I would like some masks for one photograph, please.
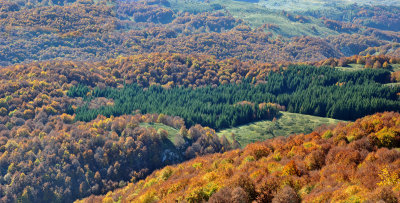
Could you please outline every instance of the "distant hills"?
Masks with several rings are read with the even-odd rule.
[[[399,42],[400,19],[398,15],[400,7],[384,5],[380,6],[370,5],[339,4],[325,5],[319,9],[313,9],[313,6],[305,6],[308,10],[294,10],[272,7],[262,2],[258,4],[227,0],[205,1],[168,1],[164,0],[142,1],[93,1],[89,0],[69,1],[13,1],[1,0],[0,32],[3,37],[0,43],[0,65],[8,65],[22,62],[59,60],[97,61],[140,53],[162,52],[175,53],[192,53],[213,55],[219,59],[235,57],[241,60],[253,60],[262,62],[293,61],[299,62],[308,61],[318,61],[323,59],[365,54],[367,49],[386,50],[385,52],[367,52],[371,54],[383,53],[393,56],[399,56],[398,48],[395,44]],[[284,5],[296,3],[292,8],[301,8],[303,2],[288,2]],[[323,5],[314,0],[313,4]],[[384,47],[394,47],[389,50]],[[268,4],[274,3],[267,0]]]
[[[81,198],[88,202],[176,202],[268,202],[303,201],[360,202],[364,200],[394,202],[400,200],[399,185],[400,34],[400,5],[395,1],[261,1],[254,2],[222,0],[0,0],[0,202],[71,202]],[[319,124],[338,123],[330,117],[347,122],[315,129]]]

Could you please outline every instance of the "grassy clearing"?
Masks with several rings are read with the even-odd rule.
[[[400,82],[396,83],[389,83],[383,85],[394,87],[395,86],[400,86]]]
[[[172,127],[165,125],[161,123],[140,123],[139,125],[140,127],[149,128],[153,128],[158,131],[158,130],[162,129],[166,131],[167,131],[168,135],[168,139],[175,145],[176,145],[174,137],[179,133],[179,129],[176,129]]]
[[[348,64],[348,66],[346,67],[335,67],[338,69],[344,71],[354,72],[353,71],[365,70],[364,65],[360,64]]]
[[[258,3],[261,5],[267,6],[266,7],[278,10],[297,11],[306,11],[311,10],[324,9],[333,7],[332,3],[330,6],[329,2],[330,3],[329,1],[319,0],[289,0],[285,1],[279,0],[262,0]],[[342,0],[341,3],[343,3]]]
[[[170,0],[170,7],[176,12],[187,12],[192,13],[209,12],[214,10],[213,3],[214,5],[214,2],[210,3],[206,3],[201,1],[191,0]]]
[[[310,133],[316,128],[323,125],[337,124],[340,120],[299,114],[286,112],[282,112],[282,116],[275,121],[262,121],[251,123],[251,124],[233,128],[223,130],[217,133],[221,136],[224,135],[229,139],[232,140],[232,134],[235,134],[235,139],[239,142],[242,147],[245,147],[247,144],[272,138],[279,136],[288,136],[293,134],[306,133]]]
[[[244,20],[244,22],[254,28],[262,26],[264,24],[272,24],[277,25],[279,29],[266,30],[276,36],[281,35],[285,37],[302,36],[314,36],[325,37],[331,35],[335,35],[339,34],[338,32],[330,29],[324,25],[322,20],[308,16],[310,21],[305,23],[295,22],[291,21],[282,12],[283,10],[289,12],[294,16],[301,12],[325,9],[331,11],[336,10],[340,12],[340,8],[336,7],[339,5],[347,5],[355,3],[355,0],[284,0],[258,0],[260,1],[244,0],[215,0],[209,1],[187,0],[170,0],[170,7],[176,12],[186,12],[193,13],[221,11],[227,11],[235,18]],[[392,5],[394,0],[383,0],[387,2],[385,5]],[[362,3],[357,1],[358,4],[364,4]],[[373,4],[378,4],[378,1]]]
[[[279,29],[275,30],[266,30],[269,31],[276,35],[280,35],[288,37],[305,35],[308,36],[324,36],[338,34],[337,32],[329,29],[325,27],[320,19],[310,18],[310,22],[306,23],[294,22],[289,20],[286,16],[282,14],[281,10],[274,10],[264,6],[264,5],[245,2],[236,1],[228,0],[217,0],[212,3],[217,3],[224,6],[228,10],[231,15],[238,19],[242,19],[254,28],[254,27],[258,27],[264,24],[274,24],[279,26]]]
[[[392,65],[392,70],[393,72],[400,71],[400,64],[392,64],[391,67]]]
[[[360,64],[348,64],[348,66],[344,67],[334,67],[336,68],[343,71],[348,71],[350,72],[354,71],[365,70],[364,65]],[[393,72],[400,71],[400,64],[391,64],[391,69],[389,69]]]
[[[332,9],[339,5],[347,5],[356,3],[360,5],[378,5],[395,6],[399,6],[400,2],[397,0],[370,0],[366,1],[354,0],[284,0],[286,1],[278,0],[259,0],[259,4],[267,6],[267,7],[279,10],[298,11],[305,11],[321,9]]]

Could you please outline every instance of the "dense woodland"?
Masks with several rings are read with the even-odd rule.
[[[296,37],[283,37],[285,30],[269,21],[259,27],[250,26],[241,19],[234,18],[223,5],[216,3],[203,3],[211,9],[205,11],[199,10],[190,12],[177,10],[171,7],[169,1],[95,1],[89,0],[69,1],[30,1],[24,0],[16,1],[0,0],[0,32],[3,37],[0,43],[0,65],[7,65],[22,62],[62,59],[92,61],[104,60],[122,55],[159,52],[196,54],[209,54],[221,59],[234,57],[243,60],[255,60],[263,62],[303,61],[317,61],[333,57],[337,58],[345,56],[357,55],[371,47],[377,47],[392,46],[400,40],[397,7],[367,7],[349,6],[344,9],[338,8],[338,14],[324,15],[330,11],[321,10],[299,15],[295,13],[271,11],[290,22],[298,22],[309,26],[313,36],[291,35]],[[324,34],[315,29],[316,25],[337,34],[323,37]],[[386,55],[399,56],[399,47],[387,50]],[[342,13],[352,14],[341,19]]]
[[[175,164],[199,155],[220,152],[231,149],[233,145],[224,138],[220,138],[216,135],[214,130],[196,125],[187,130],[184,126],[184,121],[177,117],[153,114],[105,118],[100,117],[91,122],[85,123],[73,123],[74,117],[63,113],[62,115],[50,118],[44,125],[40,119],[48,119],[40,115],[32,120],[16,120],[18,126],[9,129],[7,125],[0,124],[0,164],[1,168],[0,175],[0,197],[2,202],[69,202],[93,194],[101,194],[119,187],[123,186],[130,181],[143,178],[155,169],[171,164]],[[142,122],[151,123],[160,122],[182,130],[172,141],[167,138],[168,134],[165,130],[157,130],[138,126]]]
[[[396,96],[399,92],[397,87],[382,86],[384,83],[397,81],[392,67],[398,63],[398,58],[382,56],[360,56],[347,58],[323,60],[314,64],[321,67],[258,63],[251,61],[243,62],[236,59],[219,60],[212,56],[175,54],[146,54],[127,57],[122,57],[101,62],[74,62],[70,61],[36,62],[5,67],[0,68],[0,163],[3,169],[0,176],[1,200],[7,202],[20,201],[69,201],[95,194],[103,194],[110,190],[123,186],[130,180],[139,180],[156,169],[172,163],[178,163],[198,155],[229,150],[238,146],[224,138],[218,138],[213,130],[195,124],[202,124],[222,128],[238,125],[255,119],[279,117],[276,110],[286,108],[291,111],[326,116],[340,117],[349,119],[348,110],[361,113],[350,115],[360,117],[369,111],[398,110],[398,101]],[[179,135],[172,140],[165,131],[139,127],[141,122],[160,122],[181,130]],[[342,61],[361,65],[365,70],[354,72],[343,72],[327,66],[346,65]],[[200,107],[189,112],[175,111],[185,94],[194,96],[187,103]],[[213,123],[221,109],[231,109],[233,116],[238,116],[236,123],[226,117],[227,122]],[[107,117],[96,117],[99,110],[107,108],[120,111],[112,117],[110,111]],[[142,110],[143,115],[128,103],[136,100],[148,106]],[[137,96],[139,92],[143,96],[153,96],[156,105],[144,102]],[[79,117],[88,116],[85,111],[93,112],[88,122],[74,121]],[[121,115],[120,106],[129,105],[129,111],[124,112],[135,116]],[[167,97],[171,102],[164,110],[157,107],[163,103]],[[174,116],[176,112],[180,112],[187,122]],[[370,63],[380,63],[383,65],[368,68]],[[131,95],[129,100],[121,99],[125,93]],[[270,114],[254,114],[254,112],[263,113],[266,107]],[[348,95],[352,100],[343,99],[342,95]],[[310,102],[304,97],[313,98],[316,102]],[[204,105],[204,99],[208,99],[209,105]],[[146,160],[137,163],[131,160]],[[169,158],[160,162],[167,154]],[[261,104],[270,102],[280,104]],[[338,115],[329,115],[335,111]],[[151,155],[155,159],[145,158]],[[216,96],[210,98],[207,94]]]
[[[309,11],[305,12],[305,13],[318,18],[324,17],[331,20],[338,21],[349,22],[358,25],[385,30],[396,31],[400,31],[400,23],[399,19],[397,15],[400,11],[400,8],[396,7],[373,6],[365,5],[358,5],[354,4],[352,5],[339,7],[336,11],[321,10],[317,10]]]
[[[400,61],[399,8],[395,6],[335,6],[335,11],[330,13],[324,9],[305,12],[296,11],[258,10],[254,13],[278,17],[279,25],[265,18],[260,25],[250,20],[241,19],[229,5],[231,1],[103,0],[0,0],[0,202],[70,202],[93,195],[88,201],[103,201],[108,202],[124,200],[144,202],[160,201],[215,202],[266,202],[326,200],[364,200],[395,202],[399,201],[399,113],[379,113],[348,124],[325,128],[310,134],[280,138],[252,145],[243,150],[233,150],[239,147],[234,137],[218,137],[215,131],[265,119],[277,120],[283,110],[305,114],[349,120],[384,111],[400,111]],[[152,174],[155,170],[200,156],[215,153],[177,166],[169,166]],[[306,33],[292,31],[286,25],[299,25],[307,29]]]
[[[84,99],[89,101],[91,97],[105,97],[113,100],[115,104],[97,109],[90,108],[88,103],[75,110],[77,120],[89,121],[95,118],[100,114],[107,116],[117,116],[138,110],[144,113],[151,113],[158,112],[183,117],[189,127],[198,123],[216,129],[226,128],[248,123],[253,121],[277,117],[277,110],[273,105],[265,104],[265,102],[276,103],[291,112],[348,120],[355,119],[377,112],[395,110],[400,109],[399,95],[400,87],[387,87],[382,84],[390,82],[391,74],[388,70],[379,69],[375,70],[369,69],[356,72],[345,72],[327,67],[318,68],[310,66],[290,66],[287,68],[276,71],[271,71],[262,83],[255,85],[245,80],[238,84],[231,84],[193,89],[189,88],[181,88],[165,89],[160,86],[151,86],[147,89],[143,89],[135,84],[126,86],[122,89],[96,87],[90,92],[87,86],[79,85],[70,89],[68,95],[74,97],[88,97]]]
[[[194,202],[208,201],[213,202],[321,202],[356,202],[371,201],[398,202],[400,198],[400,181],[399,177],[400,157],[399,147],[400,143],[400,114],[391,112],[377,114],[360,119],[352,123],[342,123],[335,127],[322,128],[310,134],[291,136],[287,138],[276,138],[259,143],[249,145],[244,149],[200,157],[176,166],[169,166],[155,172],[144,180],[132,183],[122,189],[110,192],[105,196],[85,198],[82,202],[110,202],[114,201],[139,202],[173,202],[177,201]]]

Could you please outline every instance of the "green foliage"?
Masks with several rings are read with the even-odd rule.
[[[67,96],[72,97],[86,97],[87,93],[91,90],[86,86],[81,84],[77,84],[79,85],[73,86],[68,90],[67,95]]]
[[[183,117],[187,126],[199,124],[217,129],[221,129],[236,126],[263,119],[271,119],[277,115],[278,111],[275,107],[267,105],[261,109],[258,104],[266,102],[278,103],[287,107],[288,112],[300,113],[346,120],[356,119],[372,113],[400,109],[400,103],[396,94],[400,91],[400,87],[387,87],[381,84],[388,82],[391,72],[384,70],[375,70],[369,69],[364,71],[346,72],[326,67],[318,68],[310,66],[290,66],[288,69],[269,73],[265,83],[254,85],[245,81],[240,84],[228,84],[215,87],[207,87],[194,89],[188,88],[179,88],[165,89],[159,86],[152,86],[146,90],[135,84],[128,85],[121,89],[109,88],[93,88],[91,95],[95,97],[106,97],[115,100],[115,106],[108,106],[97,109],[89,109],[87,105],[82,106],[76,110],[76,119],[86,121],[92,120],[99,114],[107,116],[117,116],[139,110],[143,113],[160,113]],[[254,104],[242,101],[254,102]]]
[[[92,95],[96,97],[103,97],[112,98],[115,102],[114,106],[103,107],[99,109],[90,109],[86,106],[81,107],[76,111],[78,120],[88,121],[93,119],[99,114],[107,116],[125,114],[139,109],[143,113],[155,113],[157,112],[177,116],[184,118],[187,126],[192,126],[196,124],[201,124],[216,129],[220,129],[243,124],[253,121],[267,119],[271,119],[277,115],[278,111],[275,107],[267,105],[263,107],[246,103],[242,104],[237,103],[253,97],[262,96],[261,92],[247,91],[251,88],[252,84],[246,83],[241,85],[226,85],[215,88],[209,87],[193,89],[189,88],[176,88],[167,90],[159,86],[151,86],[147,91],[135,84],[126,87],[122,89],[114,89],[110,88],[104,89],[94,88]],[[265,94],[264,98],[271,95]]]

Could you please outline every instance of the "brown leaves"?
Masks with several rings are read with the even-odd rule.
[[[386,128],[395,131],[399,123],[400,114],[388,112],[365,117],[351,124],[340,124],[336,128],[329,130],[329,136],[323,136],[324,132],[310,134],[293,136],[286,138],[277,138],[263,142],[249,145],[244,150],[211,155],[193,160],[173,167],[172,170],[179,170],[179,173],[173,174],[168,178],[168,184],[161,184],[156,187],[166,189],[171,185],[178,184],[187,186],[178,191],[164,194],[160,201],[171,202],[185,198],[194,186],[204,192],[204,188],[210,187],[209,182],[203,182],[204,178],[200,175],[212,172],[214,177],[220,180],[215,187],[220,188],[210,197],[209,202],[231,202],[236,201],[233,197],[246,202],[252,201],[263,202],[336,201],[367,200],[396,202],[399,198],[397,190],[397,183],[400,164],[400,152],[393,149],[381,148],[369,142],[368,135],[372,135]],[[134,201],[147,194],[140,187],[144,182],[119,191],[115,194],[122,195],[122,199],[133,194],[123,192],[127,190],[139,192],[129,200]],[[354,132],[361,132],[355,140],[349,141],[345,137]],[[379,173],[390,186],[381,186],[377,183],[382,181]],[[190,180],[181,178],[182,174],[192,174]],[[335,142],[336,137],[344,137],[340,143]],[[148,179],[154,178],[153,173]],[[383,173],[382,168],[388,171]],[[157,196],[157,191],[153,194]],[[275,158],[279,155],[279,159]]]

